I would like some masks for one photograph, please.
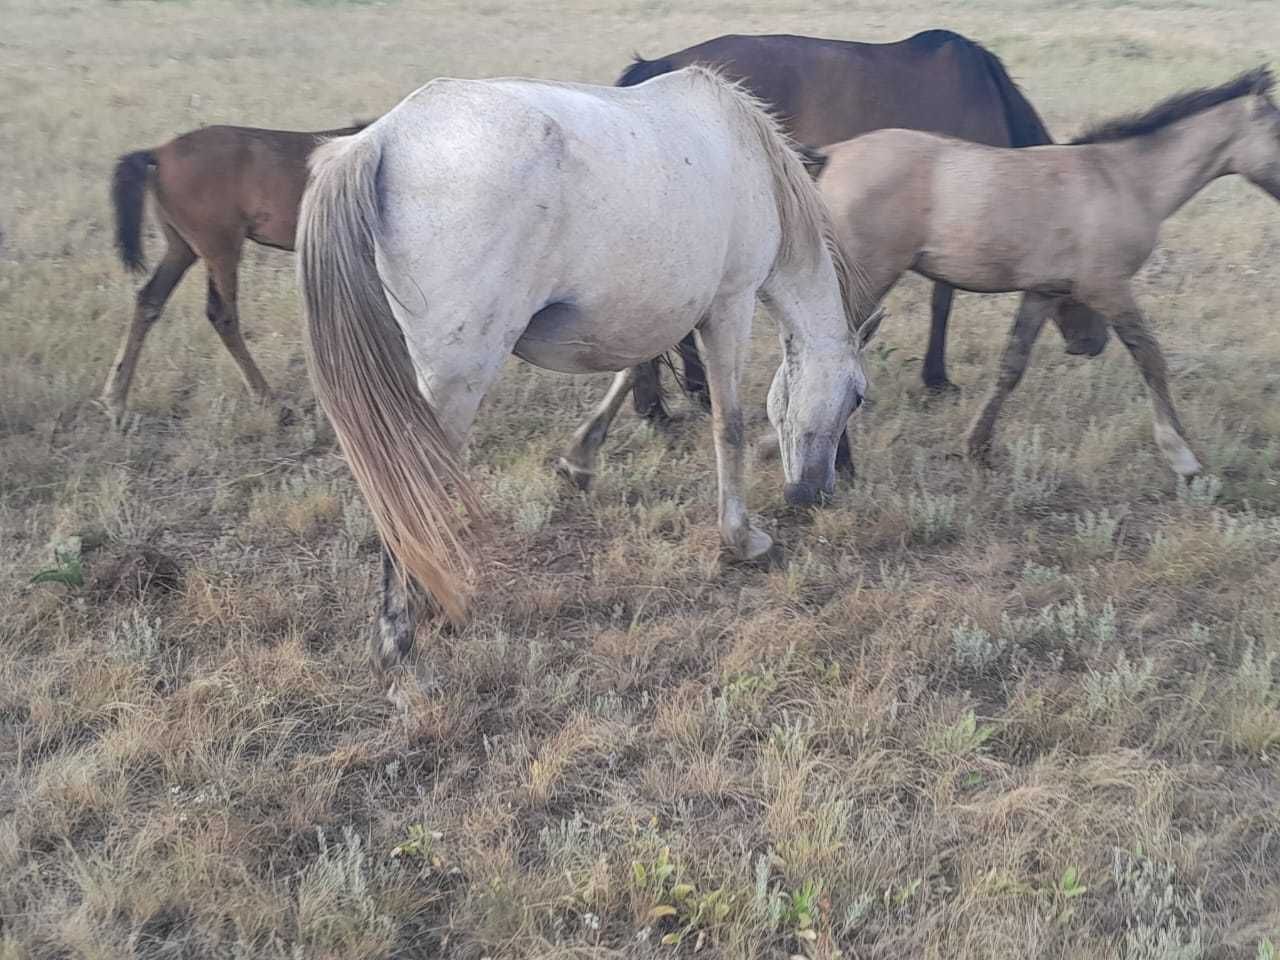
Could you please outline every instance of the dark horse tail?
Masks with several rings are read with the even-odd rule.
[[[1012,147],[1020,147],[1053,144],[1053,139],[1041,117],[1010,76],[997,56],[978,44],[973,44],[985,63],[989,74],[999,91],[1004,107]]]
[[[646,60],[637,53],[633,57],[633,61],[623,72],[614,86],[623,87],[634,86],[660,75],[676,70],[676,64],[668,58],[662,58],[654,60]]]
[[[1020,147],[1051,144],[1053,140],[1042,119],[1010,76],[999,57],[977,42],[952,31],[943,29],[934,29],[921,32],[907,39],[904,43],[931,51],[954,43],[971,53],[980,70],[986,73],[996,89],[1003,107],[1011,146]]]
[[[984,65],[990,78],[998,90],[1003,105],[1012,148],[1052,144],[1053,139],[1041,117],[1008,73],[1001,60],[981,44],[966,39]]]
[[[145,266],[142,244],[142,221],[149,169],[157,163],[154,154],[147,149],[122,156],[117,163],[113,177],[111,191],[116,217],[116,245],[125,269],[136,272],[142,271]]]

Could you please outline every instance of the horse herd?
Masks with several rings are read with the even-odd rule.
[[[1054,320],[1071,353],[1097,355],[1113,329],[1137,364],[1152,397],[1155,440],[1177,474],[1199,472],[1171,398],[1165,359],[1133,297],[1129,282],[1151,254],[1161,224],[1212,179],[1237,173],[1280,200],[1280,117],[1267,68],[1169,98],[1147,111],[1094,126],[1068,145],[1055,146],[1043,122],[991,51],[955,33],[931,30],[894,44],[868,44],[788,36],[727,36],[651,61],[636,59],[613,88],[518,79],[431,81],[373,123],[311,134],[211,126],[119,160],[113,183],[118,245],[126,266],[140,270],[142,209],[149,188],[168,246],[137,300],[136,312],[103,390],[103,405],[119,420],[145,336],[183,275],[199,257],[208,265],[208,315],[255,396],[271,395],[239,332],[237,269],[244,240],[297,251],[309,370],[383,539],[384,596],[372,653],[375,667],[391,666],[410,648],[420,603],[431,602],[455,622],[465,618],[480,502],[459,461],[481,402],[509,354],[563,373],[621,372],[561,459],[560,471],[585,489],[611,422],[629,392],[642,416],[664,421],[657,358],[678,343],[685,388],[712,409],[722,542],[739,559],[759,558],[772,543],[749,519],[743,493],[747,449],[739,388],[757,302],[778,321],[782,357],[767,397],[790,504],[812,504],[832,492],[837,466],[851,463],[846,424],[867,390],[860,353],[880,322],[879,302],[905,271],[934,281],[931,334],[922,375],[929,388],[946,388],[945,337],[953,290],[1023,293],[994,388],[969,432],[969,453],[984,461],[1001,404],[1017,385],[1045,320]]]

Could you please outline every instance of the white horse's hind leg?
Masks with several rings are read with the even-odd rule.
[[[606,439],[611,425],[634,382],[635,376],[633,369],[627,369],[616,374],[610,388],[589,419],[582,424],[575,433],[571,442],[557,462],[556,469],[559,474],[583,491],[588,490],[594,478],[596,461],[599,449]]]
[[[711,402],[719,488],[719,519],[722,541],[742,560],[756,559],[767,553],[772,545],[770,536],[749,524],[743,493],[746,444],[744,423],[738,393],[755,305],[754,295],[742,295],[717,305],[695,333],[706,369]]]

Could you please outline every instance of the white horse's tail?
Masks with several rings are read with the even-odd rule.
[[[375,242],[380,226],[378,187],[381,148],[376,135],[365,134],[334,140],[313,151],[311,180],[302,200],[297,233],[298,273],[304,304],[307,360],[316,395],[332,423],[385,544],[400,566],[430,593],[455,623],[464,619],[474,564],[464,540],[467,522],[459,504],[474,518],[484,511],[432,407],[423,396],[400,329],[391,310],[375,262]]]

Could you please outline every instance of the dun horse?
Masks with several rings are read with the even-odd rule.
[[[363,125],[323,132],[292,132],[228,126],[212,126],[189,132],[159,147],[130,153],[118,160],[111,188],[116,217],[116,242],[123,264],[132,271],[143,271],[142,220],[146,193],[149,187],[166,241],[166,250],[156,270],[137,295],[135,313],[104,386],[101,401],[117,424],[122,420],[133,375],[145,338],[179,281],[199,257],[205,259],[208,270],[207,317],[235,361],[248,389],[261,400],[269,400],[270,388],[254,362],[241,335],[237,299],[238,267],[245,238],[279,250],[293,250],[298,206],[306,181],[308,155],[323,138],[357,132]]]
[[[1236,173],[1280,200],[1280,112],[1271,98],[1272,74],[1261,67],[1217,87],[1179,94],[1142,113],[1098,125],[1068,145],[1004,151],[910,131],[883,130],[831,147],[818,185],[829,205],[845,253],[867,271],[873,296],[882,296],[907,269],[962,289],[980,292],[1026,291],[1003,354],[999,377],[968,438],[971,456],[986,459],[999,410],[1024,373],[1032,346],[1047,317],[1084,308],[1104,317],[1131,353],[1148,386],[1153,403],[1155,440],[1174,470],[1183,477],[1197,474],[1201,465],[1188,446],[1170,393],[1165,359],[1132,294],[1129,281],[1151,255],[1161,224],[1211,181]]]
[[[299,271],[310,373],[383,538],[386,592],[373,653],[374,666],[393,664],[412,642],[415,602],[396,566],[425,589],[454,621],[464,617],[471,573],[467,518],[480,508],[458,460],[479,405],[510,353],[544,368],[575,374],[625,369],[654,356],[694,328],[707,365],[719,485],[721,540],[739,558],[759,557],[772,545],[769,536],[749,523],[744,498],[745,440],[738,388],[758,295],[767,303],[780,325],[783,355],[775,414],[789,501],[812,502],[833,485],[836,441],[865,390],[858,334],[874,307],[848,279],[817,190],[783,134],[754,99],[696,66],[629,90],[513,79],[432,81],[363,132],[317,149],[299,223]]]
[[[618,79],[619,86],[630,86],[693,63],[711,66],[744,84],[749,91],[769,105],[791,135],[800,143],[818,147],[882,128],[919,129],[995,146],[1022,147],[1053,142],[1043,122],[994,54],[972,40],[946,30],[930,30],[895,43],[875,44],[793,36],[723,36],[653,60],[637,59]],[[590,419],[582,426],[559,464],[560,472],[584,489],[590,485],[597,452],[626,393],[620,377]],[[933,287],[931,332],[922,370],[923,382],[931,389],[950,388],[945,365],[945,342],[954,288],[940,280]],[[659,385],[659,366],[655,360],[634,370],[634,403],[640,415],[660,422],[667,418]],[[683,386],[696,398],[706,401],[705,377],[691,336],[678,345],[684,367]],[[1071,319],[1090,328],[1063,330],[1071,353],[1097,352],[1105,343],[1096,336],[1103,327],[1094,319],[1081,315]],[[841,462],[847,455],[847,439],[841,438]]]

